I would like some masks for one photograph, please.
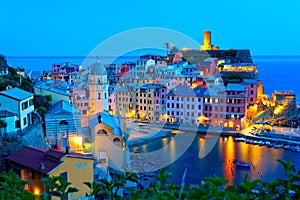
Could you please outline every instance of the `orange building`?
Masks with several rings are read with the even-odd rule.
[[[27,189],[31,191],[36,195],[40,195],[47,190],[45,183],[41,181],[42,178],[47,177],[58,176],[62,176],[65,181],[71,182],[71,187],[75,187],[79,190],[78,192],[69,194],[69,199],[78,198],[83,198],[88,191],[89,193],[89,188],[82,183],[85,182],[92,182],[94,177],[93,168],[93,164],[94,160],[92,156],[85,155],[71,152],[65,152],[51,149],[47,150],[37,148],[29,147],[25,147],[20,150],[12,155],[8,156],[8,160],[12,169],[19,175],[22,180],[26,180],[30,181],[33,185],[26,185]]]

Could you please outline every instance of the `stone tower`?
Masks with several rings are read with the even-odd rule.
[[[90,96],[89,101],[90,99],[90,106],[89,115],[94,115],[100,112],[104,111],[108,111],[108,88],[109,84],[107,78],[107,71],[104,65],[98,61],[92,65],[89,69],[89,76],[88,83]]]
[[[209,31],[205,31],[204,34],[204,38],[203,45],[200,45],[200,50],[219,50],[219,47],[212,45],[211,40],[211,32]]]

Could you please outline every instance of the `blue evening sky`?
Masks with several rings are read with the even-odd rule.
[[[186,0],[174,0],[170,1],[156,0],[147,1],[139,0],[62,0],[0,0],[0,17],[1,21],[0,36],[0,53],[10,56],[85,56],[102,41],[113,35],[133,28],[150,27],[160,27],[172,29],[185,34],[202,44],[204,30],[212,30],[212,43],[223,49],[235,48],[240,49],[250,49],[253,55],[300,55],[300,11],[300,0],[253,0],[249,1],[239,0],[196,0],[192,1]]]

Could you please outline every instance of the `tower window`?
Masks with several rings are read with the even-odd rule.
[[[101,99],[101,93],[98,93],[98,99]]]

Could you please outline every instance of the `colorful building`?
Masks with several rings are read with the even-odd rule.
[[[258,81],[255,79],[244,79],[244,83],[246,86],[247,103],[247,108],[249,108],[251,106],[256,105],[257,101],[258,93]]]
[[[41,195],[43,192],[48,190],[46,185],[41,179],[45,177],[62,176],[64,181],[71,182],[71,187],[76,187],[79,191],[68,195],[68,199],[80,198],[83,199],[86,193],[91,190],[82,182],[92,182],[94,179],[93,165],[94,161],[93,157],[91,156],[75,153],[67,151],[49,150],[40,149],[31,147],[25,147],[17,152],[12,154],[7,158],[10,164],[10,167],[19,175],[22,180],[26,180],[30,181],[33,185],[26,185],[26,189],[32,191],[36,195]],[[57,197],[52,199],[58,199]]]
[[[97,61],[96,63],[89,67],[89,78],[88,82],[89,92],[89,98],[90,102],[89,104],[90,106],[89,115],[93,115],[101,112],[105,110],[108,111],[108,91],[109,83],[107,79],[107,71],[104,65]]]
[[[159,104],[158,98],[155,98],[155,95],[160,94],[161,99],[161,103],[163,103],[165,98],[165,95],[167,91],[167,88],[161,85],[157,84],[144,84],[137,87],[137,101],[136,108],[137,119],[144,119],[152,121],[154,120],[155,112],[155,108],[156,101]],[[160,104],[161,107],[164,104]],[[156,112],[160,112],[158,111],[156,111]]]
[[[166,108],[167,120],[167,121],[172,122],[177,122],[193,124],[199,124],[200,122],[199,117],[203,115],[203,94],[204,90],[195,90],[191,87],[187,86],[177,86],[174,90],[169,92],[167,96]]]
[[[239,130],[243,128],[243,122],[245,115],[247,102],[246,104],[247,99],[246,90],[246,85],[240,84],[228,84],[225,89],[226,91],[226,114],[224,124],[223,126],[229,128],[236,130]]]

